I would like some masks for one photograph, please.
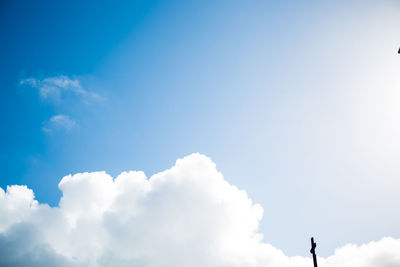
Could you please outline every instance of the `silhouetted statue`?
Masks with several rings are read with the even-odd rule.
[[[312,236],[311,241],[311,248],[310,253],[313,255],[313,259],[314,267],[317,267],[317,259],[315,251],[316,245],[315,241],[314,243],[314,239]]]

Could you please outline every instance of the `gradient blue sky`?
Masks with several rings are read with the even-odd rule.
[[[64,175],[87,171],[104,170],[114,176],[125,170],[144,170],[148,176],[171,166],[176,159],[194,152],[199,152],[211,157],[228,181],[247,191],[250,197],[265,208],[261,227],[265,240],[291,255],[308,255],[309,236],[316,235],[321,255],[330,255],[335,247],[351,242],[358,243],[379,239],[385,236],[400,237],[399,193],[400,125],[400,57],[396,54],[400,41],[400,5],[395,1],[121,1],[115,3],[97,1],[3,1],[0,5],[0,148],[0,185],[25,184],[33,189],[39,201],[57,205],[60,195],[56,185]],[[83,89],[100,97],[88,100],[80,95],[62,95],[60,99],[42,98],[38,89],[20,82],[28,78],[39,80],[62,76],[79,81]],[[55,115],[67,116],[75,125],[46,131]]]

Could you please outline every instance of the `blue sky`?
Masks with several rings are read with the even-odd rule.
[[[385,236],[399,237],[400,216],[395,211],[398,201],[400,143],[397,139],[400,131],[399,85],[400,56],[396,55],[400,40],[398,11],[400,7],[396,1],[291,1],[283,3],[279,1],[121,1],[113,4],[95,1],[5,1],[0,4],[0,102],[0,187],[23,183],[33,190],[39,201],[55,206],[62,194],[56,187],[63,176],[80,172],[105,171],[114,176],[125,170],[143,170],[148,176],[171,167],[176,159],[197,152],[207,155],[215,162],[227,181],[247,191],[250,198],[264,207],[264,218],[260,224],[265,240],[290,255],[308,255],[308,238],[314,234],[320,240],[319,251],[324,256],[331,254],[335,248],[350,242],[361,243],[379,239]],[[47,96],[44,90],[52,90]]]

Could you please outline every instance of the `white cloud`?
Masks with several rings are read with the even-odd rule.
[[[48,77],[43,79],[27,78],[20,81],[20,85],[25,85],[37,89],[41,98],[54,104],[62,107],[63,112],[70,110],[74,107],[74,104],[79,104],[83,103],[87,104],[104,100],[103,96],[85,88],[82,84],[81,80],[77,78],[73,78],[63,75],[58,75],[60,76]],[[70,130],[78,124],[66,114],[59,114],[51,117],[49,120],[43,121],[42,130],[47,133],[52,133],[61,130]]]
[[[59,115],[52,116],[49,120],[44,122],[43,125],[42,130],[46,132],[47,133],[51,133],[57,130],[70,130],[78,124],[68,116],[61,114],[57,114]]]
[[[295,257],[288,257],[281,251],[264,242],[258,229],[263,213],[262,207],[252,202],[245,192],[227,182],[210,159],[200,154],[194,154],[178,160],[172,168],[154,175],[148,179],[143,172],[132,171],[123,173],[114,179],[104,172],[82,173],[65,176],[58,185],[63,194],[58,207],[52,208],[35,200],[33,192],[25,186],[9,186],[6,192],[0,188],[0,266],[194,266],[225,266],[246,266],[303,267],[312,266],[311,258]],[[348,245],[336,250],[334,255],[327,258],[319,258],[320,267],[389,267],[400,266],[400,239],[385,238],[377,242],[373,242],[360,246]]]
[[[103,99],[102,96],[94,92],[88,90],[83,87],[80,80],[76,78],[72,78],[64,75],[58,75],[60,76],[48,77],[41,80],[34,78],[29,78],[21,80],[20,83],[22,85],[28,85],[34,88],[38,89],[40,97],[43,99],[55,101],[60,101],[69,97],[77,97],[84,102],[97,101]]]

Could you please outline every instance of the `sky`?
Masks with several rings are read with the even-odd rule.
[[[303,258],[287,263],[294,256],[309,257],[309,237],[315,236],[323,265],[334,266],[349,252],[375,250],[374,246],[395,250],[398,246],[400,215],[398,211],[400,180],[400,57],[397,53],[400,43],[400,4],[396,1],[115,1],[1,1],[0,8],[0,185],[4,216],[0,223],[1,245],[12,249],[10,238],[32,230],[26,223],[35,224],[39,230],[31,235],[45,236],[49,246],[59,254],[46,257],[71,267],[70,259],[86,266],[108,266],[110,261],[120,261],[120,267],[130,263],[129,256],[105,249],[129,240],[99,240],[102,249],[90,248],[91,258],[70,248],[71,241],[57,242],[64,223],[83,231],[78,222],[87,220],[103,231],[111,231],[121,223],[114,219],[107,223],[104,218],[135,214],[133,206],[137,205],[144,213],[139,222],[129,221],[143,230],[126,235],[145,239],[148,229],[163,227],[152,220],[164,219],[173,227],[186,218],[211,217],[199,224],[216,226],[199,230],[199,251],[208,250],[201,233],[208,237],[220,229],[221,239],[240,233],[233,247],[220,245],[221,251],[201,263],[211,266],[231,266],[222,260],[237,253],[234,249],[247,251],[235,264],[263,266],[276,259],[278,266],[303,265]],[[131,248],[143,247],[153,252],[141,251],[135,257],[138,266],[160,266],[160,262],[149,261],[165,244],[152,235],[159,247],[137,241]],[[142,171],[147,178],[135,185],[130,193],[119,189],[122,172]],[[159,255],[159,261],[190,266],[192,257],[210,255],[189,251],[182,263],[167,255]],[[76,210],[79,206],[100,209],[89,219]],[[193,226],[177,232],[175,238],[186,240],[197,228]],[[177,168],[191,177],[190,165],[199,162],[193,169],[193,181],[168,172]],[[136,190],[147,192],[140,198],[117,201],[118,196],[135,194]],[[230,203],[222,212],[227,218],[213,214],[219,201]],[[18,207],[13,201],[20,198],[29,206],[16,213],[9,211]],[[192,214],[190,208],[176,209],[186,202],[203,212]],[[51,230],[42,230],[48,217],[55,218]],[[275,248],[285,254],[264,259],[260,250],[275,256]],[[99,196],[90,192],[98,190],[108,196],[96,205]],[[163,204],[153,199],[159,185]],[[215,185],[211,177],[223,177],[224,185]],[[81,189],[74,179],[64,177],[81,177]],[[233,226],[224,233],[221,223]],[[164,217],[163,209],[171,212],[171,218]],[[178,243],[170,255],[183,248]],[[337,261],[325,263],[332,254]],[[126,211],[126,203],[132,203],[132,210]],[[346,252],[335,254],[338,247]],[[82,242],[82,249],[92,245]],[[253,250],[242,247],[249,243]],[[188,219],[187,225],[197,224]]]

